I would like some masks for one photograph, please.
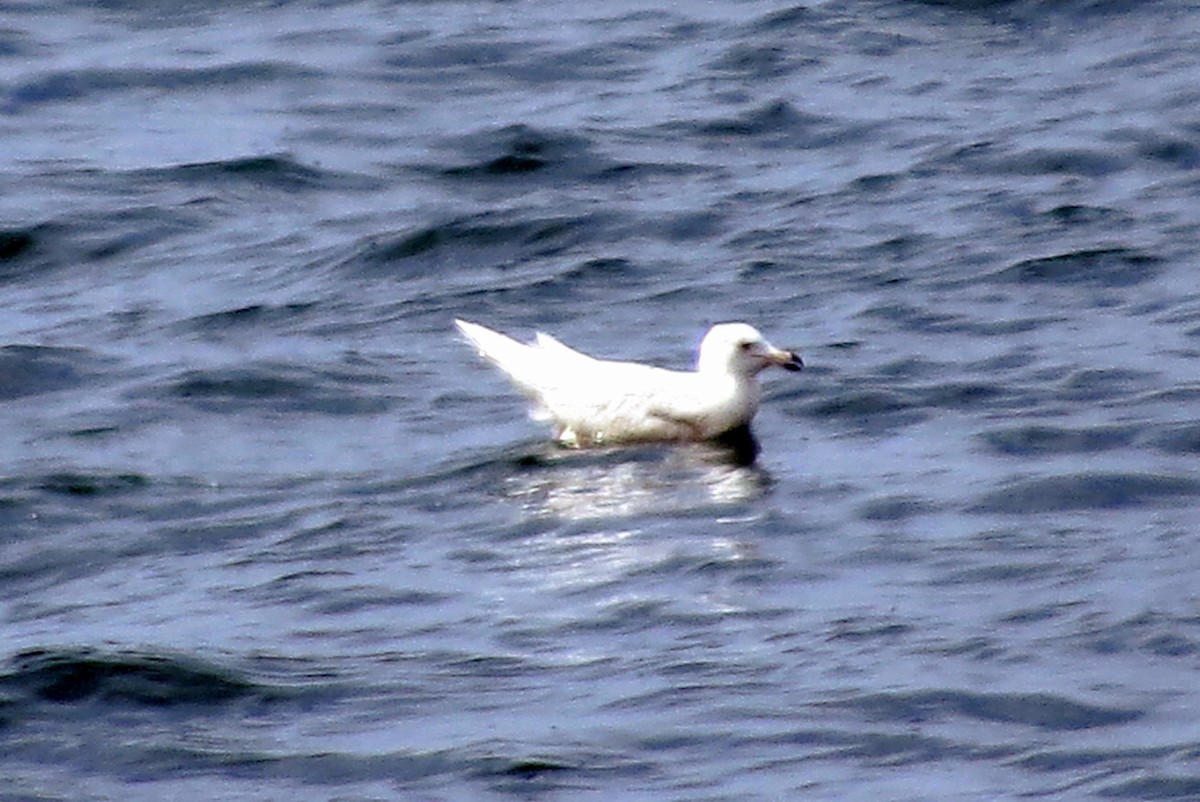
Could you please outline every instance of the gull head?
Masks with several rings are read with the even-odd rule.
[[[749,378],[754,376],[767,367],[774,365],[790,371],[800,371],[804,364],[797,353],[775,348],[753,327],[744,323],[722,323],[712,327],[701,342],[697,363],[697,371],[704,373],[722,373]]]

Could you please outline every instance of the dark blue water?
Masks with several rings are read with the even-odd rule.
[[[1060,2],[402,3],[58,2],[0,7],[0,800],[765,800],[1200,799],[1200,17],[1193,3]],[[504,383],[451,335],[455,316],[525,336],[540,328],[589,353],[683,367],[708,324],[741,318],[805,357],[805,373],[768,376],[756,466],[735,466],[702,447],[559,452]]]

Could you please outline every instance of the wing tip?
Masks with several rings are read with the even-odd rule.
[[[497,332],[493,332],[485,327],[478,324],[472,323],[456,317],[453,322],[456,329],[463,338],[482,352],[484,349],[484,342],[488,339],[489,335],[500,336]]]

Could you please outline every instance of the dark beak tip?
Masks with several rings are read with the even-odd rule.
[[[782,366],[787,370],[793,372],[798,372],[802,370],[804,366],[803,360],[801,359],[799,355],[793,353],[791,356],[791,361]]]

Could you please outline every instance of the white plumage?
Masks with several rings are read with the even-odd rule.
[[[485,358],[499,368],[535,403],[534,417],[552,422],[556,438],[565,445],[575,447],[634,442],[711,440],[748,425],[758,409],[761,394],[756,375],[771,364],[796,372],[803,365],[795,353],[773,347],[756,329],[742,322],[713,325],[701,343],[695,371],[675,371],[629,362],[600,360],[584,354],[539,331],[532,344],[524,344],[477,324],[456,320],[456,327]]]

